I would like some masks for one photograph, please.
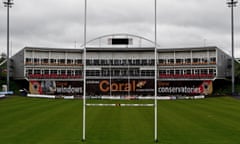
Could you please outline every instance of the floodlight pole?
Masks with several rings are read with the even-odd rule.
[[[154,101],[154,140],[157,144],[158,140],[158,125],[157,120],[158,122],[157,114],[157,110],[158,106],[156,105],[158,105],[157,100],[157,90],[158,92],[157,81],[158,74],[157,67],[157,0],[155,0],[154,5],[154,22],[155,20],[154,29],[154,36],[155,42],[154,40],[154,45],[155,49],[154,47],[155,63],[155,78],[154,82],[155,88],[154,96],[155,94]]]
[[[83,124],[82,141],[85,141],[86,139],[86,40],[87,24],[87,0],[85,0],[84,11],[84,44],[83,57],[84,61],[83,70],[83,75],[84,79],[83,84]]]
[[[238,2],[237,0],[227,0],[227,4],[229,8],[230,6],[231,10],[231,40],[232,56],[232,95],[234,95],[235,91],[235,69],[234,58],[235,60],[234,55],[234,7],[236,7]]]
[[[9,84],[10,78],[10,68],[9,70],[10,66],[9,53],[9,10],[12,6],[14,3],[12,1],[14,0],[6,0],[8,1],[3,1],[4,6],[7,7],[7,91],[9,91],[9,86],[10,88]]]

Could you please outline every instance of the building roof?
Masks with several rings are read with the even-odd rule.
[[[117,34],[114,34],[104,35],[93,39],[88,41],[86,44],[86,48],[87,52],[154,52],[155,46],[155,42],[143,37],[131,34],[121,33]],[[215,46],[195,47],[191,47],[171,48],[161,48],[160,45],[156,44],[158,53],[159,52],[176,51],[187,51],[192,50],[190,51],[214,50],[218,49],[218,50],[222,51],[221,49]],[[64,52],[78,52],[83,53],[84,47],[84,45],[79,48],[57,48],[37,47],[25,47],[24,50],[49,51]],[[127,43],[113,43],[113,40],[127,40]]]
[[[115,48],[103,47],[99,48],[95,47],[87,47],[86,50],[87,48],[87,52],[154,52],[154,47],[136,48],[138,47],[134,48],[126,48],[128,47],[124,48]]]
[[[194,51],[205,50],[211,50],[220,49],[215,46],[207,46],[205,47],[188,47],[174,48],[158,48],[157,51],[183,51],[190,50]]]
[[[95,38],[91,40],[86,43],[86,47],[90,47],[107,48],[142,48],[155,47],[155,42],[151,40],[144,37],[139,36],[131,34],[123,33],[119,33],[117,34],[113,34],[105,35]],[[116,42],[113,42],[114,41]],[[84,48],[84,45],[83,46]]]
[[[80,48],[76,49],[78,48],[74,49],[70,48],[55,48],[41,47],[24,47],[24,50],[30,50],[41,51],[45,51],[60,52],[83,52],[83,49],[78,49]]]

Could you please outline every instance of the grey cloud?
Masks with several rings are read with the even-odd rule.
[[[11,31],[14,50],[16,51],[27,45],[36,46],[63,47],[73,47],[76,40],[79,47],[82,43],[83,33],[84,0],[40,0],[29,0],[19,1],[15,0],[15,4],[11,10]],[[163,1],[157,0],[158,22],[158,43],[164,47],[174,47],[193,46],[204,45],[204,40],[207,45],[215,45],[221,47],[229,52],[230,42],[230,10],[226,5],[226,1],[212,0],[169,0]],[[154,0],[88,0],[88,23],[87,28],[88,40],[103,35],[113,33],[129,33],[143,36],[150,39],[154,39]],[[0,47],[5,47],[6,43],[6,9],[0,4]],[[236,20],[235,18],[236,50],[240,49],[240,5],[235,10]]]

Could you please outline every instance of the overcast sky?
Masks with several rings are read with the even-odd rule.
[[[14,54],[25,46],[68,48],[80,47],[83,42],[84,4],[84,0],[14,0],[14,4],[10,11],[11,47],[10,53]],[[230,10],[227,6],[225,0],[157,0],[158,38],[158,43],[162,48],[181,47],[206,46],[215,46],[219,47],[225,51],[231,52]],[[154,41],[154,0],[88,0],[88,12],[87,39],[89,40],[103,35],[115,33],[127,33],[142,36]],[[6,52],[6,10],[1,1],[0,6],[0,53]],[[235,43],[236,57],[240,57],[240,3],[235,9]]]

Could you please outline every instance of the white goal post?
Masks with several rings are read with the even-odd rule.
[[[84,3],[84,37],[83,63],[83,79],[84,77],[83,84],[83,122],[82,141],[86,141],[86,106],[91,106],[96,107],[100,106],[101,107],[113,107],[117,106],[128,107],[154,107],[154,141],[157,142],[158,142],[158,125],[157,120],[158,122],[157,115],[157,105],[158,107],[157,98],[157,0],[154,0],[154,44],[155,66],[155,70],[154,89],[154,103],[150,104],[125,104],[121,103],[113,104],[90,103],[86,103],[86,85],[87,87],[86,80],[86,56],[87,32],[87,0],[85,0]]]

